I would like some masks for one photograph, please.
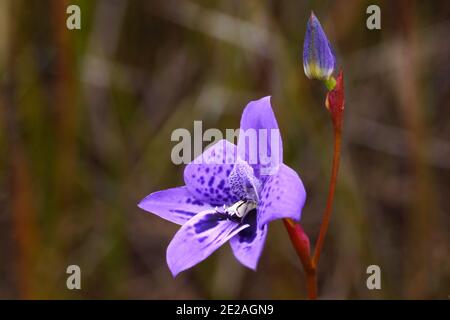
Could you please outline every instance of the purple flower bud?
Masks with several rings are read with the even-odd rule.
[[[306,76],[311,79],[326,80],[332,75],[335,65],[335,58],[330,44],[325,34],[319,21],[312,12],[309,20],[308,20],[304,43],[303,56],[303,65]]]

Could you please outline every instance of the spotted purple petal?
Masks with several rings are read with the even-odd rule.
[[[245,224],[238,224],[215,212],[215,210],[206,210],[196,215],[183,225],[175,235],[167,249],[167,263],[174,277],[175,275],[197,264],[205,259],[221,246],[234,236],[249,226]]]
[[[306,199],[306,192],[302,182],[297,173],[286,165],[282,164],[277,174],[269,177],[269,179],[265,182],[262,192],[261,190],[260,202],[258,205],[258,224],[260,227],[268,223],[273,220],[283,218],[290,218],[294,220],[299,221],[301,217],[301,213]]]
[[[250,102],[244,110],[241,119],[241,124],[238,145],[238,155],[249,164],[253,167],[257,178],[264,176],[275,174],[283,160],[282,141],[277,122],[270,103],[270,95],[259,100]]]
[[[263,225],[262,227],[258,227],[256,220],[256,212],[251,212],[244,218],[243,223],[249,224],[249,227],[241,231],[229,240],[234,254],[238,261],[239,261],[245,266],[251,269],[256,270],[257,265],[264,246],[267,233],[268,225]]]
[[[191,194],[185,186],[182,186],[152,193],[142,200],[138,205],[138,207],[159,216],[162,218],[177,224],[182,225],[196,214],[201,211],[213,208],[209,204],[198,200]]]
[[[232,193],[228,181],[228,177],[233,169],[236,157],[236,146],[225,140],[221,140],[205,151],[191,163],[186,166],[184,173],[184,179],[187,187],[192,194],[199,200],[209,203],[214,206],[219,206],[232,204],[238,200]]]

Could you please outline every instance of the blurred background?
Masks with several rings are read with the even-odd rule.
[[[300,173],[308,194],[301,223],[314,242],[317,236],[327,194],[332,153],[332,126],[324,106],[325,88],[321,83],[308,80],[303,73],[301,53],[306,23],[312,9],[319,18],[336,52],[338,64],[345,72],[346,104],[343,156],[334,211],[319,270],[320,298],[347,299],[447,299],[450,293],[450,42],[450,1],[228,1],[151,1],[123,0],[73,1],[0,0],[0,298],[66,299],[70,298],[155,299],[175,298],[298,299],[306,298],[304,274],[281,221],[271,224],[265,248],[256,273],[246,269],[235,260],[227,244],[201,264],[173,279],[165,262],[166,247],[179,227],[136,208],[139,201],[151,192],[183,184],[183,167],[171,163],[171,132],[178,128],[193,129],[193,120],[203,120],[203,128],[238,128],[242,109],[250,101],[270,94],[284,140],[285,162]],[[66,289],[66,267],[72,264],[82,267],[81,291]],[[370,291],[366,286],[366,268],[373,263],[381,267],[382,289]],[[381,7],[381,30],[366,29],[366,7],[372,3]],[[67,5],[76,3],[81,9],[81,30],[66,29]]]

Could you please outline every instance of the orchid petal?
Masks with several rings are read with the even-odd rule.
[[[159,216],[162,218],[177,224],[182,225],[199,212],[213,208],[208,204],[197,200],[188,190],[185,186],[182,186],[152,193],[142,200],[138,205],[142,209]]]
[[[184,173],[184,179],[187,187],[192,194],[198,199],[202,201],[207,202],[214,206],[229,205],[239,200],[231,191],[228,181],[228,177],[233,169],[236,157],[236,146],[226,140],[221,140],[205,151],[192,162],[186,166]]]
[[[249,226],[244,224],[239,224],[228,219],[214,210],[207,210],[198,214],[185,223],[175,235],[167,249],[167,263],[174,277],[181,272],[192,267],[205,259],[226,242],[242,230]]]
[[[264,225],[258,228],[256,221],[256,212],[251,212],[244,218],[243,223],[249,224],[250,227],[241,231],[230,240],[230,245],[237,260],[250,269],[256,270],[257,265],[264,246],[267,233],[268,226]]]
[[[256,177],[271,175],[275,174],[283,160],[282,141],[277,122],[270,103],[270,95],[259,100],[250,102],[246,107],[243,112],[241,120],[241,128],[238,144],[238,155],[254,168]]]
[[[258,205],[258,223],[259,227],[266,224],[275,219],[290,218],[296,221],[299,221],[301,217],[301,213],[306,199],[306,192],[302,182],[297,173],[286,165],[282,164],[277,174],[269,177],[269,179],[265,182],[262,192],[261,190],[260,202]]]

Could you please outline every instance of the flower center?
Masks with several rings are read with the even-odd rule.
[[[230,219],[236,218],[242,221],[243,218],[251,211],[257,208],[257,205],[255,201],[251,200],[240,200],[234,204],[229,207],[225,208],[225,212],[228,216]]]

